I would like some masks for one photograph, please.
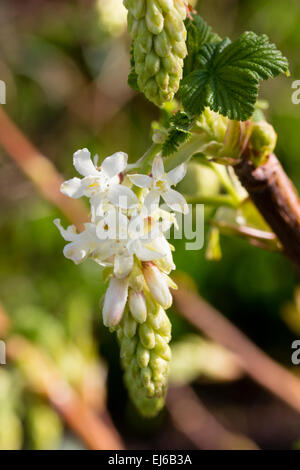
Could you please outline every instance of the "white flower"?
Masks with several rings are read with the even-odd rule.
[[[128,156],[122,152],[118,152],[104,159],[99,169],[92,163],[90,152],[85,148],[74,153],[73,158],[73,163],[76,170],[84,177],[81,179],[76,177],[64,182],[61,186],[61,192],[66,195],[72,198],[78,198],[85,196],[91,198],[92,209],[94,217],[97,215],[102,215],[102,205],[107,200],[116,206],[125,208],[138,206],[138,200],[134,193],[127,187],[120,184],[120,174],[126,169]]]
[[[111,244],[110,240],[107,240],[100,243],[96,233],[96,228],[94,224],[88,223],[84,224],[85,229],[81,233],[77,233],[76,229],[74,225],[69,226],[66,230],[61,225],[60,219],[55,219],[54,222],[64,239],[69,242],[64,248],[63,252],[65,257],[71,260],[76,264],[80,264],[88,258],[92,259],[101,265],[106,266],[110,264],[108,260],[114,253],[114,248]]]
[[[77,233],[74,225],[69,226],[66,230],[63,228],[59,219],[55,219],[54,222],[61,234],[64,239],[69,242],[64,248],[63,252],[65,257],[71,260],[76,264],[83,262],[97,246],[97,240],[95,227],[89,223],[84,224],[85,229],[82,233]]]
[[[151,176],[136,174],[132,175],[128,175],[132,183],[139,187],[149,189],[149,193],[146,195],[144,203],[145,207],[151,212],[155,211],[158,207],[160,198],[161,195],[167,205],[173,210],[186,214],[188,211],[188,207],[184,197],[177,191],[171,189],[171,186],[175,185],[182,180],[186,172],[186,165],[182,164],[165,174],[163,160],[161,156],[156,156],[153,162]]]
[[[155,222],[152,218],[139,215],[129,218],[119,210],[110,210],[105,215],[97,224],[96,229],[96,233],[99,239],[99,243],[107,241],[107,258],[113,254],[114,275],[120,279],[126,277],[132,270],[134,263],[134,256],[143,261],[152,261],[164,257],[170,259],[171,253],[170,246],[163,236],[161,224]]]

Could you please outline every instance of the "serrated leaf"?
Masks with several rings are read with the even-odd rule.
[[[170,120],[169,124],[171,128],[176,128],[177,130],[188,131],[189,131],[193,122],[189,116],[185,113],[181,111],[179,111],[171,117]]]
[[[163,156],[167,156],[175,152],[181,144],[185,142],[190,138],[191,134],[190,130],[193,124],[193,120],[184,112],[179,111],[170,119],[168,136],[163,146],[162,152]]]
[[[217,43],[221,41],[221,38],[216,34],[212,32],[212,28],[205,22],[201,16],[193,14],[191,18],[188,17],[185,21],[187,32],[187,38],[186,42],[187,48],[188,53],[184,63],[184,67],[183,74],[185,76],[194,70],[196,55],[203,45],[211,43]]]
[[[217,112],[234,120],[244,121],[250,118],[254,111],[258,93],[259,81],[275,77],[280,73],[288,71],[288,63],[286,58],[277,50],[275,45],[270,43],[266,35],[258,36],[254,33],[245,32],[237,41],[230,43],[228,39],[216,44],[205,44],[198,53],[196,61],[198,69],[189,74],[182,82],[180,90],[180,96],[185,110],[193,115],[200,114],[206,106]]]
[[[265,80],[269,78],[274,78],[281,73],[288,72],[288,61],[276,47],[275,45],[270,42],[268,36],[265,35],[259,36],[252,32],[245,32],[234,42],[229,45],[215,61],[215,65],[217,68],[230,67],[231,73],[239,72],[239,70],[244,69],[248,70],[256,79]]]

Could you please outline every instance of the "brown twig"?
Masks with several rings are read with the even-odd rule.
[[[26,175],[30,178],[41,193],[46,199],[52,203],[69,219],[79,228],[87,221],[88,217],[87,209],[81,201],[71,199],[63,195],[60,191],[60,186],[63,181],[62,177],[57,171],[52,163],[36,149],[17,127],[0,106],[0,143],[9,155],[18,165]]]
[[[52,405],[59,413],[72,430],[84,441],[89,449],[94,450],[119,450],[124,448],[121,438],[113,426],[106,419],[105,414],[101,417],[96,415],[83,401],[77,393],[61,376],[59,372],[48,356],[24,338],[15,335],[7,339],[6,344],[7,357],[17,363],[25,375],[30,386],[34,392],[46,397]]]
[[[273,232],[269,232],[257,229],[250,227],[240,225],[236,225],[221,221],[212,220],[211,224],[219,228],[222,233],[225,234],[237,236],[245,239],[254,246],[262,248],[269,251],[276,252],[281,251],[281,246],[276,236]]]
[[[187,386],[182,386],[178,387],[171,387],[167,396],[167,407],[175,427],[187,437],[197,448],[205,450],[259,450],[258,446],[252,441],[244,435],[234,433],[225,428],[206,408],[202,403],[191,387]]]
[[[300,270],[300,201],[296,189],[286,174],[277,158],[274,154],[270,154],[265,164],[256,168],[247,157],[245,153],[242,162],[234,167],[236,173],[244,187],[246,188],[252,200],[261,214],[277,236],[283,247],[284,252]]]
[[[269,357],[253,343],[237,328],[217,310],[202,299],[194,292],[188,290],[181,285],[179,290],[173,292],[176,306],[181,315],[189,321],[194,326],[200,330],[208,337],[222,345],[235,354],[245,372],[261,385],[292,407],[300,414],[300,380]]]

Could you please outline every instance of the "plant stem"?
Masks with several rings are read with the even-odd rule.
[[[239,205],[241,201],[237,193],[236,189],[232,183],[228,175],[220,170],[220,168],[216,164],[212,162],[208,162],[210,167],[212,168],[217,175],[220,181],[224,188],[232,198],[235,203],[235,206],[239,206]]]
[[[189,161],[195,153],[200,152],[203,146],[208,143],[207,136],[201,135],[193,135],[189,140],[180,147],[176,154],[168,156],[165,161],[165,171],[169,171],[183,163],[185,163]]]
[[[256,168],[248,158],[245,151],[242,162],[234,168],[236,173],[244,187],[246,188],[252,200],[261,214],[277,236],[283,247],[283,251],[300,270],[300,201],[296,189],[286,174],[277,158],[274,154],[270,154],[265,164]]]
[[[196,196],[186,197],[187,202],[191,204],[205,204],[218,207],[220,206],[224,206],[228,207],[237,208],[239,204],[232,197],[228,195],[205,196],[198,195],[200,196]]]
[[[157,144],[153,143],[140,159],[138,159],[135,163],[127,165],[127,172],[133,170],[131,169],[135,169],[139,168],[140,172],[143,173],[147,173],[149,169],[149,167],[151,167],[152,162],[156,155],[160,152],[162,148],[162,144]]]

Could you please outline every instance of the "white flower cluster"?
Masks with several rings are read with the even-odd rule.
[[[90,200],[91,220],[79,234],[73,225],[66,229],[62,227],[59,218],[54,221],[64,239],[69,242],[64,249],[64,256],[78,264],[89,258],[102,266],[111,267],[110,283],[105,296],[103,310],[103,321],[106,326],[115,327],[120,322],[128,299],[129,307],[134,318],[141,324],[147,315],[144,291],[148,291],[154,300],[165,309],[171,305],[172,299],[168,288],[173,284],[168,275],[174,266],[170,245],[163,234],[175,223],[175,215],[160,208],[160,197],[173,210],[185,213],[189,210],[185,200],[181,194],[170,188],[179,182],[185,175],[185,165],[181,165],[165,174],[162,157],[158,156],[154,159],[151,175],[127,174],[127,155],[120,151],[104,159],[101,166],[97,166],[97,157],[92,162],[90,153],[86,148],[76,152],[73,157],[74,167],[84,178],[73,178],[63,183],[61,187],[62,193],[72,198],[87,196]]]

